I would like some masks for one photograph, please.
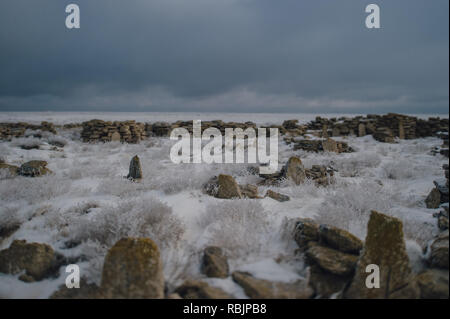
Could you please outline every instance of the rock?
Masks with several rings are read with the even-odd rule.
[[[112,133],[111,136],[111,141],[121,142],[119,141],[121,141],[121,137],[120,133],[116,131],[117,132]]]
[[[101,290],[105,298],[150,298],[164,298],[164,282],[162,264],[158,247],[150,238],[122,238],[108,251],[104,262],[101,283]]]
[[[92,283],[88,283],[86,279],[83,276],[80,280],[80,288],[69,288],[64,284],[59,287],[58,290],[53,293],[50,297],[50,299],[95,299],[102,298],[101,291],[100,293],[100,288],[96,285]]]
[[[4,163],[0,163],[0,170],[4,170],[2,169],[8,170],[9,173],[13,176],[14,176],[18,175],[19,167],[12,165],[11,165]]]
[[[420,297],[423,299],[449,299],[449,272],[444,270],[434,269],[429,269],[422,273],[417,276],[416,278],[420,291]]]
[[[449,231],[447,230],[442,233],[434,240],[430,246],[429,264],[433,267],[449,269]]]
[[[307,252],[306,250],[306,255],[308,259],[319,266],[325,271],[339,276],[347,276],[351,275],[354,271],[358,258],[357,256],[340,252],[340,251],[322,246],[314,242],[309,242]]]
[[[443,207],[447,209],[438,213],[438,226],[440,230],[444,231],[448,229],[449,224],[448,207]]]
[[[18,174],[24,176],[32,177],[36,177],[44,175],[51,173],[51,171],[45,167],[49,164],[45,161],[33,160],[22,164],[18,171]]]
[[[440,203],[448,203],[449,201],[449,189],[447,185],[443,182],[435,181],[433,182],[437,190],[439,191],[440,195]]]
[[[245,184],[247,185],[239,185],[239,187],[243,196],[248,198],[255,199],[260,198],[258,195],[258,190],[257,186],[249,184]]]
[[[306,178],[305,168],[304,167],[301,160],[297,157],[291,157],[288,161],[283,169],[283,177],[289,180],[291,180],[297,185],[298,185],[304,182]]]
[[[29,283],[35,282],[35,280],[32,276],[25,274],[23,274],[19,276],[18,279],[24,282]]]
[[[46,244],[38,243],[28,243],[24,240],[14,240],[9,248],[0,251],[0,272],[14,275],[24,271],[27,276],[22,278],[29,282],[36,280],[38,281],[55,274],[59,268],[60,264],[60,256],[56,255],[52,247]]]
[[[294,234],[294,238],[300,249],[304,250],[307,248],[307,244],[311,241],[317,242],[319,239],[319,225],[310,219],[298,219],[295,227]]]
[[[256,278],[247,273],[235,271],[232,275],[233,280],[242,287],[249,298],[256,299],[309,299],[314,295],[314,291],[309,287],[305,281],[300,281],[293,283],[273,282],[266,280]]]
[[[229,175],[220,174],[218,177],[218,188],[217,197],[219,198],[228,199],[237,198],[241,198],[243,197],[240,189],[238,185],[233,177]]]
[[[433,188],[432,190],[425,200],[426,206],[426,207],[430,209],[434,209],[439,208],[441,201],[441,194],[437,188]]]
[[[205,247],[202,266],[202,271],[206,276],[211,277],[224,278],[228,277],[229,268],[227,259],[220,247],[211,246],[206,248]]]
[[[133,157],[130,163],[129,170],[129,172],[127,176],[127,179],[134,180],[141,180],[143,176],[139,157],[137,155]]]
[[[322,146],[324,151],[331,152],[339,153],[339,151],[338,146],[336,141],[330,138],[328,138],[328,139],[322,142]]]
[[[217,197],[219,185],[218,184],[218,180],[217,176],[214,176],[207,182],[202,186],[203,192],[211,196]]]
[[[184,299],[233,299],[233,297],[225,292],[219,288],[213,287],[204,282],[192,280],[187,280],[179,287],[174,291],[177,293]]]
[[[342,252],[347,253],[359,255],[360,250],[363,248],[363,242],[358,238],[352,234],[346,231],[332,226],[324,225],[320,225],[319,232],[320,242],[330,247]]]
[[[354,277],[348,289],[343,295],[347,298],[355,299],[390,298],[417,298],[419,294],[418,288],[413,284],[412,273],[404,239],[402,222],[395,218],[373,211],[372,210],[368,226],[367,235],[365,240],[365,244],[358,262]],[[380,276],[380,288],[367,288],[365,283],[367,278],[366,267],[372,264],[379,266]]]
[[[282,202],[289,201],[290,199],[290,197],[286,195],[280,194],[282,193],[275,192],[271,190],[267,190],[265,197],[269,197],[277,201]]]
[[[15,222],[10,224],[0,225],[0,242],[1,244],[2,240],[10,236],[11,235],[20,228],[20,224],[19,222]]]
[[[366,135],[366,128],[364,124],[362,123],[361,122],[358,126],[358,136],[361,137]]]
[[[314,290],[317,298],[330,298],[337,293],[342,291],[351,279],[351,277],[346,277],[338,276],[323,270],[317,265],[315,264],[308,267],[309,271],[309,284]]]

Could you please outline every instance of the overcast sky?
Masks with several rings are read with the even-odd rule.
[[[120,111],[301,112],[383,113],[391,111],[409,113],[448,113],[449,99],[449,0],[309,0],[72,0],[0,0],[0,111]],[[65,6],[73,2],[81,8],[81,29],[71,30],[65,28]],[[377,3],[381,9],[381,29],[366,29],[365,24],[365,5]]]

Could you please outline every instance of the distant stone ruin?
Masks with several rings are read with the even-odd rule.
[[[43,121],[40,125],[35,125],[23,122],[13,123],[0,123],[0,140],[10,140],[14,137],[20,137],[24,136],[27,130],[35,130],[46,131],[55,134],[57,133],[54,125],[51,123]]]

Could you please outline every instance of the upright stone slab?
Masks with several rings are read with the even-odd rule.
[[[364,247],[357,265],[354,277],[350,286],[344,294],[345,298],[356,299],[418,298],[419,294],[418,288],[414,284],[413,278],[404,240],[402,222],[395,218],[379,213],[373,210],[368,225],[368,229]],[[366,267],[373,264],[378,265],[380,273],[380,288],[368,288],[366,285],[366,279],[371,273],[366,273]]]
[[[162,264],[158,247],[150,238],[123,238],[116,243],[108,252],[105,258],[103,269],[101,285],[101,291],[104,298],[139,298],[147,299],[164,297],[164,281]]]
[[[360,123],[358,127],[358,136],[361,137],[366,135],[366,128],[364,124],[362,123]]]
[[[328,138],[322,142],[322,146],[324,151],[331,152],[339,153],[338,145],[336,141],[330,138]]]
[[[301,160],[297,157],[291,157],[288,161],[284,168],[283,174],[286,179],[291,180],[297,185],[298,185],[304,182],[306,178],[306,172]]]
[[[229,175],[221,174],[220,174],[218,178],[218,190],[217,197],[219,198],[228,199],[237,198],[241,198],[243,197],[239,186],[233,177]]]
[[[129,169],[129,173],[127,177],[127,178],[133,180],[139,180],[143,178],[142,170],[139,157],[137,155],[133,157],[130,163]]]

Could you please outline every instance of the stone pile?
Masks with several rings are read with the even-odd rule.
[[[294,238],[300,249],[305,253],[306,261],[309,266],[309,284],[315,291],[316,297],[328,298],[337,292],[341,291],[352,278],[357,264],[359,254],[363,247],[363,242],[347,231],[328,225],[320,225],[309,219],[299,219],[295,221]]]
[[[40,125],[36,125],[23,122],[13,123],[0,123],[0,140],[10,140],[14,137],[20,137],[24,136],[27,130],[37,130],[49,132],[55,134],[57,133],[54,125],[51,123],[43,121]]]
[[[306,180],[310,180],[314,181],[317,186],[326,186],[333,182],[334,171],[326,166],[320,165],[314,165],[309,169],[304,167],[303,162],[297,157],[291,157],[283,167],[279,173],[272,174],[268,175],[259,175],[265,180],[260,184],[267,185],[278,185],[284,180],[291,181],[297,185],[303,184]]]
[[[294,150],[300,150],[298,149],[304,150],[310,152],[318,152],[325,151],[339,153],[349,153],[354,151],[350,148],[346,142],[336,141],[330,138],[325,139],[327,140],[310,140],[306,139],[300,140],[293,140],[294,146]]]
[[[121,122],[114,122],[98,120],[93,120],[82,123],[82,128],[81,136],[84,142],[106,142],[117,141],[129,143],[138,143],[147,136],[145,124],[139,123],[133,120]]]

